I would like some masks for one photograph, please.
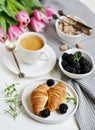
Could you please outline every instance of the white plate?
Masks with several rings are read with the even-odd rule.
[[[78,97],[75,91],[70,85],[66,83],[67,88],[66,89],[66,90],[71,96],[72,97],[76,98],[77,102],[75,105],[73,102],[67,102],[65,103],[69,106],[68,107],[67,113],[63,114],[57,113],[56,111],[52,112],[51,112],[50,116],[45,118],[37,116],[34,114],[33,113],[31,109],[31,106],[29,98],[30,98],[31,93],[35,87],[36,88],[39,84],[41,84],[47,81],[47,79],[42,79],[44,80],[40,80],[33,83],[28,84],[27,87],[26,86],[22,94],[22,103],[25,110],[28,115],[35,120],[40,122],[47,123],[58,123],[63,122],[67,119],[71,117],[76,112],[78,105]],[[56,83],[61,80],[54,79],[55,80],[55,84]]]
[[[19,63],[20,67],[22,72],[25,73],[26,78],[27,77],[34,77],[41,76],[49,72],[54,68],[56,61],[56,55],[53,49],[48,45],[46,45],[46,50],[49,56],[48,60],[39,60],[37,63],[33,64],[27,64],[23,62],[19,56],[18,52],[16,51],[15,50],[15,54]],[[4,48],[3,52],[2,56],[3,54],[3,59],[4,63],[9,70],[16,74],[20,73],[19,72],[14,60],[14,59],[11,53],[9,52]]]

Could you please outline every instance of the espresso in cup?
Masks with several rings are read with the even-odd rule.
[[[48,59],[48,55],[46,51],[46,41],[43,35],[40,34],[35,32],[27,32],[23,34],[19,37],[18,42],[18,49],[20,56],[23,62],[24,61],[26,63],[32,64],[35,63],[40,60],[46,60]],[[42,55],[46,55],[44,57],[46,58],[42,58]]]
[[[24,49],[29,50],[34,50],[32,51],[38,50],[42,48],[43,48],[44,44],[44,41],[38,36],[30,36],[23,38],[20,42],[20,44]]]

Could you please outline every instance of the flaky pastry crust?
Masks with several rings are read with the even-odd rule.
[[[47,107],[51,112],[57,109],[61,103],[65,101],[66,99],[66,85],[62,82],[58,82],[55,86],[50,88],[48,91],[48,100]]]
[[[45,83],[40,85],[36,88],[35,88],[31,94],[30,98],[31,106],[32,104],[32,109],[35,115],[39,115],[40,113],[44,108],[47,102],[48,98],[48,93],[47,92],[48,88],[47,83],[46,85]]]

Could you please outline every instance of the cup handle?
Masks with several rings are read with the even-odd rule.
[[[48,60],[49,58],[49,56],[47,52],[41,52],[40,56],[40,60]]]

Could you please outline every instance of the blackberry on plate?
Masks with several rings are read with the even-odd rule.
[[[48,86],[53,86],[55,83],[56,82],[52,79],[48,79],[46,83]]]
[[[50,115],[50,111],[47,109],[42,110],[40,113],[42,118],[43,116],[44,118],[49,116]]]
[[[68,109],[68,105],[64,103],[63,103],[61,104],[60,104],[59,108],[59,112],[62,114],[66,113]]]

